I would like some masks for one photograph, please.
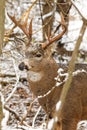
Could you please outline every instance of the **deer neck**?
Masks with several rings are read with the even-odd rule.
[[[54,79],[57,75],[57,71],[58,67],[56,63],[52,61],[51,61],[46,64],[44,63],[46,62],[42,63],[46,65],[44,65],[43,65],[42,69],[41,69],[38,71],[32,71],[34,70],[30,71],[29,70],[28,78],[31,90],[36,96],[43,95],[48,92],[48,91],[52,89],[52,87],[56,84],[56,80]]]

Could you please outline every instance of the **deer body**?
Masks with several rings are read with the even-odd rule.
[[[80,72],[76,74],[73,77],[73,81],[72,79],[71,87],[67,95],[66,99],[62,112],[61,118],[62,130],[76,130],[77,126],[77,123],[81,120],[86,120],[87,118],[87,81],[86,83],[87,77],[87,73],[85,72]],[[47,113],[48,115],[53,114],[55,110],[56,104],[59,100],[63,86],[63,84],[59,86],[52,90],[52,86],[53,87],[54,87],[56,83],[55,80],[55,76],[57,76],[57,73],[56,73],[59,66],[56,63],[55,65],[55,61],[51,63],[51,61],[46,61],[46,63],[44,63],[42,70],[43,75],[39,81],[37,82],[30,81],[30,77],[29,80],[31,90],[38,98],[40,104],[44,109]],[[81,68],[79,69],[83,69],[85,68]],[[50,92],[51,89],[52,91]],[[77,65],[76,67],[78,67]],[[40,67],[40,64],[39,65]]]
[[[48,115],[53,116],[53,115],[55,111],[56,105],[60,98],[61,93],[63,86],[65,82],[63,82],[66,77],[64,74],[67,73],[68,67],[64,65],[58,64],[55,61],[52,56],[47,56],[42,48],[38,46],[33,49],[30,49],[34,47],[32,45],[26,53],[26,55],[29,59],[27,64],[31,67],[30,68],[28,72],[28,78],[31,90],[38,99],[40,104],[46,112]],[[60,121],[62,128],[57,130],[76,130],[77,126],[77,124],[79,121],[84,119],[85,121],[87,118],[87,65],[83,64],[76,64],[75,68],[75,72],[73,72],[73,78],[70,89],[69,90],[66,98],[65,103],[62,110],[61,121]],[[59,86],[56,85],[56,83],[55,76],[56,78],[58,74],[57,72],[60,68],[63,69],[62,75],[63,76],[59,75]]]
[[[72,81],[71,86],[67,94],[64,106],[62,112],[61,118],[62,126],[62,130],[76,130],[77,126],[77,123],[82,120],[87,120],[87,84],[86,80],[87,78],[87,74],[85,72],[81,72],[74,76]]]

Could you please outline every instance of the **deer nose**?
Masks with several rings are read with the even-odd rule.
[[[21,62],[18,67],[22,72],[25,68],[25,70],[29,70],[31,68],[27,66],[29,65],[27,65],[23,62]]]

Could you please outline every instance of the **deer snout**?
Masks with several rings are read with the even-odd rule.
[[[28,64],[27,66],[24,62],[21,62],[18,67],[21,71],[25,70],[29,70]]]

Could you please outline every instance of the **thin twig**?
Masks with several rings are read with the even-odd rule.
[[[28,109],[26,114],[22,117],[20,124],[23,124],[23,122],[26,118],[31,109],[33,104],[37,99],[37,98],[33,100],[30,105]]]
[[[12,74],[0,73],[0,77],[15,77],[17,75],[10,73]]]
[[[4,108],[11,113],[15,115],[16,119],[20,121],[21,119],[18,114],[17,112],[16,112],[12,109],[5,105]]]
[[[17,86],[19,81],[19,77],[17,68],[15,62],[16,61],[12,58],[13,63],[16,76],[16,81],[14,89],[12,91],[9,96],[5,101],[6,102],[8,102],[13,95],[16,90],[18,86]],[[13,54],[11,50],[11,54],[13,58]]]
[[[4,108],[11,113],[14,114],[17,120],[21,121],[21,116],[20,118],[19,114],[12,109],[5,105]],[[30,126],[24,121],[23,120],[23,125],[24,125],[30,128]]]
[[[43,25],[44,23],[42,14],[41,5],[41,1],[39,0],[39,2],[40,14],[42,22]]]
[[[4,117],[2,121],[3,122],[0,122],[2,126],[2,128],[6,126],[7,126],[7,125],[9,118],[9,111],[4,108],[5,102],[4,96],[3,95],[1,91],[0,90],[0,95],[2,104],[2,108]],[[0,89],[1,89],[1,88],[0,87]]]
[[[36,127],[34,126],[35,122],[35,121],[42,107],[40,106],[38,109],[38,110],[35,115],[33,119],[32,126],[32,127]]]

